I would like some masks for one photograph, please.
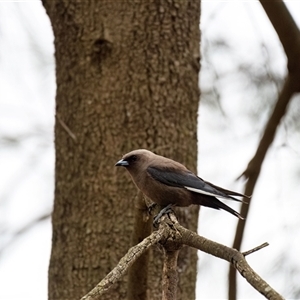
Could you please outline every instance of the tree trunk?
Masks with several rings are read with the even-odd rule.
[[[52,250],[49,271],[49,299],[79,299],[97,284],[117,263],[132,244],[150,233],[152,226],[143,223],[140,211],[134,212],[139,200],[136,189],[125,172],[114,167],[115,162],[126,152],[139,148],[146,148],[179,161],[195,171],[197,154],[196,125],[199,96],[198,83],[199,59],[199,16],[200,4],[196,1],[156,1],[152,2],[98,1],[44,0],[43,2],[51,21],[55,35],[56,79],[57,83],[55,139],[56,158],[55,173],[55,198],[53,216],[53,233]],[[163,254],[157,249],[153,249],[144,260],[144,268],[139,267],[111,290],[105,299],[125,299],[128,290],[128,299],[161,299],[161,273]],[[179,256],[179,284],[178,299],[195,299],[196,251],[184,247]],[[197,207],[180,210],[182,224],[195,231],[197,227]],[[133,235],[134,227],[143,228],[141,232]],[[142,285],[133,278],[142,278]]]

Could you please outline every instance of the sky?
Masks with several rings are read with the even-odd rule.
[[[47,273],[51,248],[51,226],[49,218],[37,223],[27,231],[12,238],[22,228],[38,218],[50,212],[53,204],[54,176],[54,147],[53,142],[55,83],[53,36],[49,20],[40,1],[0,1],[0,196],[0,249],[6,245],[0,253],[0,300],[47,299]],[[243,171],[254,154],[268,116],[265,112],[255,111],[258,116],[255,122],[249,116],[260,100],[258,92],[245,87],[245,82],[235,73],[237,62],[243,61],[251,65],[264,66],[267,60],[269,70],[284,78],[286,59],[277,37],[258,1],[217,1],[202,1],[201,27],[202,31],[202,69],[200,75],[200,85],[203,90],[211,88],[213,73],[205,53],[213,39],[225,39],[232,50],[231,55],[221,50],[210,56],[211,61],[222,76],[218,83],[223,114],[203,99],[199,109],[199,123],[198,132],[199,148],[198,171],[202,178],[224,187],[243,192],[244,180],[236,180]],[[290,130],[287,123],[282,122],[274,143],[269,151],[253,196],[253,201],[247,223],[242,252],[268,241],[270,246],[246,258],[255,271],[287,298],[295,298],[297,284],[300,291],[300,263],[298,257],[300,242],[298,238],[300,206],[299,199],[300,156],[299,133]],[[199,251],[197,299],[225,299],[227,294],[226,280],[229,264]],[[231,246],[237,220],[228,214],[204,208],[200,212],[199,233],[212,240]],[[238,299],[261,299],[262,297],[239,276]],[[287,4],[299,27],[300,21],[300,1],[289,1]],[[227,203],[238,211],[239,204]],[[293,103],[300,100],[295,97],[290,107],[296,107]]]

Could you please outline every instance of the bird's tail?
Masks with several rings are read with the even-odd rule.
[[[207,196],[209,197],[201,197],[201,201],[199,198],[194,202],[192,203],[196,204],[212,208],[217,209],[222,209],[228,212],[242,220],[245,220],[245,218],[243,217],[237,212],[216,198],[212,196]]]
[[[222,188],[211,183],[207,181],[204,182],[206,183],[213,187],[219,191],[225,194],[232,200],[244,203],[249,203],[246,201],[240,200],[232,196],[234,196],[241,197],[250,199],[252,197],[250,196],[236,192]]]

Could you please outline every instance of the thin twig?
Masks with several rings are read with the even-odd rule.
[[[261,249],[266,247],[270,245],[266,242],[262,244],[261,245],[247,251],[241,253],[245,256],[249,255],[259,250],[261,250]]]

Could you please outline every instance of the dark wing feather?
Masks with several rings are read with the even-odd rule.
[[[179,170],[168,168],[147,167],[147,172],[156,180],[160,182],[169,186],[184,188],[196,193],[204,194],[205,195],[225,198],[229,198],[236,201],[241,201],[229,195],[243,196],[244,195],[227,190],[223,189],[204,181],[191,172],[187,170]]]
[[[222,188],[211,183],[207,181],[205,181],[202,179],[203,181],[211,186],[228,195],[237,196],[242,197],[251,198],[251,196],[249,196],[236,192]]]

